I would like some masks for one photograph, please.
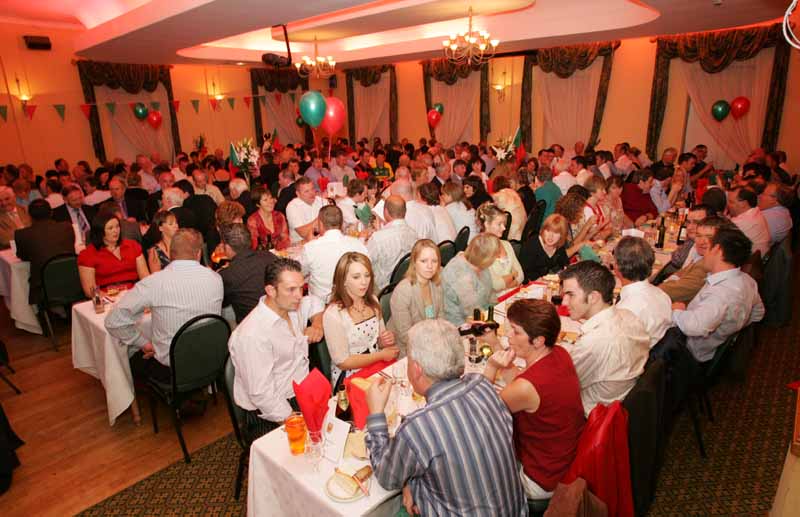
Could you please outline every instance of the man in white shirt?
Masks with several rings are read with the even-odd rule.
[[[417,234],[407,223],[405,219],[406,213],[406,204],[402,197],[393,195],[385,200],[383,211],[383,219],[387,222],[384,226],[372,235],[367,243],[375,277],[375,285],[378,292],[390,283],[390,276],[396,265],[404,255],[410,252],[417,239]]]
[[[687,337],[687,346],[696,361],[704,363],[713,359],[716,350],[724,341],[747,325],[761,320],[765,312],[756,282],[747,274],[742,272],[740,268],[751,256],[751,240],[738,228],[727,227],[719,228],[712,239],[710,248],[703,259],[705,267],[709,272],[704,286],[688,305],[678,302],[674,302],[672,317],[674,323]]]
[[[330,170],[332,181],[337,182],[343,182],[343,178],[347,175],[349,179],[354,179],[356,178],[354,170],[349,166],[347,164],[347,156],[344,150],[340,150],[336,152],[335,162]]]
[[[347,197],[341,199],[337,201],[337,206],[341,209],[344,223],[345,226],[353,225],[357,225],[359,221],[356,215],[355,210],[361,206],[366,199],[367,193],[366,183],[358,179],[353,179],[348,182],[347,189]]]
[[[577,180],[570,170],[571,169],[566,169],[558,174],[557,176],[553,177],[552,181],[558,186],[561,191],[562,195],[566,195],[567,192],[572,186],[577,184]]]
[[[672,325],[672,302],[669,296],[659,288],[650,283],[648,279],[651,273],[655,258],[653,250],[649,243],[642,238],[626,236],[622,238],[614,249],[613,254],[616,266],[615,271],[621,282],[622,286],[619,300],[615,306],[619,309],[626,309],[638,317],[642,323],[650,339],[650,348],[654,347],[664,336],[667,331]]]
[[[301,383],[309,372],[308,344],[320,341],[323,335],[322,324],[323,304],[316,298],[303,296],[304,281],[300,266],[296,261],[279,257],[268,265],[264,274],[265,293],[256,306],[236,328],[230,338],[228,344],[235,371],[233,395],[236,404],[247,411],[245,418],[245,435],[250,442],[281,424],[297,406],[293,391],[293,382]]]
[[[346,252],[358,252],[368,256],[367,248],[359,239],[341,234],[343,218],[341,209],[335,206],[324,206],[319,210],[318,223],[320,237],[307,243],[303,247],[301,261],[303,273],[308,275],[309,295],[317,297],[326,305],[331,292],[334,273],[339,260]]]
[[[628,155],[630,148],[629,144],[626,142],[615,144],[614,153],[614,164],[618,174],[626,177],[634,168],[634,164],[632,160]]]
[[[551,161],[550,165],[554,172],[562,172],[568,170],[570,165],[570,156],[566,155],[563,147],[559,144],[554,144],[550,147],[553,151],[553,157]]]
[[[650,339],[641,321],[629,311],[612,306],[615,281],[612,273],[601,264],[591,261],[583,261],[570,266],[559,274],[563,287],[563,302],[570,310],[570,318],[577,321],[585,320],[581,327],[581,336],[574,345],[563,345],[571,355],[581,386],[581,399],[587,416],[597,404],[609,404],[625,397],[642,373],[649,354]]]
[[[433,213],[429,206],[415,200],[414,191],[410,182],[404,181],[396,181],[391,188],[392,195],[400,196],[405,202],[406,211],[405,215],[405,219],[408,225],[416,232],[419,239],[428,239],[435,240],[436,236],[436,231]]]
[[[198,167],[192,171],[192,181],[196,195],[206,195],[212,198],[217,206],[224,201],[224,196],[219,189],[219,188],[214,185],[209,183],[207,173],[202,169]]]
[[[105,201],[111,197],[110,193],[106,189],[106,191],[98,189],[98,180],[91,176],[83,180],[81,186],[85,193],[84,203],[90,206],[95,206]]]
[[[749,238],[753,245],[752,252],[760,251],[762,258],[766,256],[770,247],[770,233],[766,219],[757,206],[758,202],[758,195],[748,187],[738,187],[728,192],[727,201],[728,210],[731,216],[731,221]]]
[[[142,180],[142,187],[148,191],[148,193],[152,193],[160,188],[157,180],[153,173],[153,169],[154,165],[150,158],[142,154],[136,155],[136,163],[142,168],[139,174]]]
[[[612,173],[611,166],[613,163],[613,155],[608,151],[597,151],[596,156],[597,163],[597,167],[600,172],[605,180],[607,180],[611,177]]]
[[[768,183],[764,191],[758,196],[758,207],[765,219],[767,223],[770,236],[770,246],[783,241],[789,234],[793,225],[792,218],[788,208],[791,204],[793,195],[791,190],[776,183]]]
[[[186,169],[191,162],[186,154],[182,152],[178,154],[176,161],[176,165],[171,171],[176,182],[177,181],[187,178],[187,173]]]
[[[570,161],[569,171],[575,176],[577,185],[585,186],[586,180],[595,175],[586,168],[587,162],[583,156],[573,156]]]
[[[289,202],[286,209],[286,215],[290,233],[290,239],[293,244],[297,244],[303,241],[307,241],[312,240],[318,214],[321,208],[327,204],[326,201],[317,195],[312,182],[309,178],[301,177],[295,183],[296,197]]]

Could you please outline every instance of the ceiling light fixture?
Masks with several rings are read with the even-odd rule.
[[[325,78],[329,77],[335,73],[335,68],[336,62],[332,56],[319,56],[317,40],[316,35],[314,38],[314,53],[313,58],[308,56],[303,56],[300,62],[293,63],[299,75],[304,78],[310,77],[319,78]]]
[[[217,92],[217,88],[215,83],[216,82],[212,81],[212,93],[213,98],[219,101],[223,100],[225,97],[225,95]]]
[[[471,5],[468,12],[468,27],[467,31],[456,34],[451,34],[448,39],[442,41],[444,56],[447,60],[456,65],[464,65],[477,66],[488,62],[494,55],[500,40],[492,39],[488,31],[475,29],[473,27],[473,13]]]

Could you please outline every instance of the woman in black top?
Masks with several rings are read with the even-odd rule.
[[[569,226],[566,218],[558,214],[552,214],[545,219],[540,230],[539,236],[530,239],[524,244],[521,255],[520,260],[525,276],[525,282],[534,281],[548,274],[557,273],[570,264],[566,249],[566,242],[569,230]]]
[[[467,176],[462,181],[464,192],[472,208],[476,209],[485,202],[492,202],[493,200],[490,195],[486,191],[485,186],[481,178],[474,176]]]

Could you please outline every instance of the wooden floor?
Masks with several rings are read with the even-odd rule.
[[[24,392],[18,396],[0,380],[0,401],[14,430],[27,443],[17,451],[22,465],[15,470],[10,490],[0,497],[0,516],[57,516],[72,515],[183,458],[166,406],[159,406],[159,434],[154,434],[147,403],[142,404],[142,426],[134,425],[129,411],[120,416],[113,427],[109,426],[103,386],[98,380],[72,368],[69,328],[66,322],[55,322],[60,345],[58,352],[54,351],[48,339],[15,329],[5,306],[0,300],[0,338],[6,343],[16,374],[8,376]],[[231,423],[221,396],[217,405],[209,404],[205,415],[185,420],[184,433],[190,451],[200,448],[231,432]]]

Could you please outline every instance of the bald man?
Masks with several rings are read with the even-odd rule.
[[[410,252],[417,239],[417,232],[408,225],[405,219],[406,215],[406,202],[401,196],[392,195],[385,200],[383,211],[383,219],[387,222],[381,229],[373,234],[367,243],[367,247],[374,271],[376,288],[379,293],[389,283],[392,270],[404,255]]]

